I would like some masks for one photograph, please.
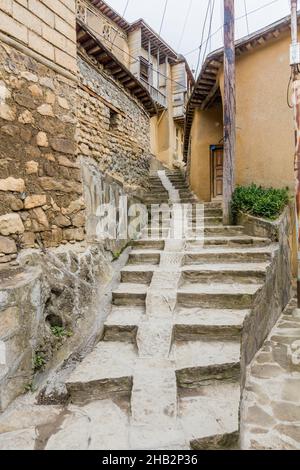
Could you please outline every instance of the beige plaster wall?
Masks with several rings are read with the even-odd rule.
[[[191,133],[191,155],[190,180],[191,188],[202,201],[210,201],[211,192],[210,185],[210,145],[218,144],[223,136],[223,128],[222,105],[219,104],[210,109],[203,111],[198,108],[195,112]]]
[[[267,44],[237,58],[236,65],[237,99],[237,123],[236,176],[236,185],[247,185],[253,182],[264,186],[283,187],[288,186],[293,192],[294,188],[294,147],[293,114],[292,110],[288,108],[286,94],[290,74],[289,59],[289,48],[290,38],[288,32],[276,40],[268,42]],[[217,117],[214,108],[207,111],[196,111],[194,118],[191,135],[191,182],[193,190],[204,200],[209,200],[209,192],[210,176],[208,164],[209,145],[215,144],[216,137],[222,130],[220,125],[216,136],[215,121]],[[220,76],[221,93],[223,97],[223,72]]]

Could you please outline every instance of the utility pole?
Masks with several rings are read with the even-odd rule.
[[[231,200],[235,185],[235,163],[236,141],[236,95],[235,72],[235,28],[234,5],[234,0],[224,0],[224,153],[223,176],[223,218],[224,224],[229,224],[231,220]]]
[[[291,34],[292,42],[290,50],[290,61],[293,84],[293,101],[294,115],[295,137],[295,162],[294,166],[295,172],[296,201],[297,215],[296,219],[297,235],[297,243],[298,251],[299,253],[300,239],[299,223],[300,219],[300,80],[298,79],[300,59],[300,46],[298,42],[298,32],[297,9],[297,0],[291,0]],[[300,275],[298,267],[297,286],[298,309],[300,307]]]

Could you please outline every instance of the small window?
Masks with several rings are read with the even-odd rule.
[[[118,113],[112,109],[110,109],[109,120],[109,130],[112,131],[116,130],[117,129],[118,121]]]
[[[145,80],[147,83],[149,80],[149,66],[146,64],[142,62],[141,63],[140,70],[140,74],[141,78]]]

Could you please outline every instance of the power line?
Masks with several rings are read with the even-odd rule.
[[[122,16],[122,18],[124,18],[128,8],[130,0],[127,0],[125,6]],[[118,33],[116,30],[115,36],[113,40],[112,45],[113,46],[118,34]]]
[[[159,31],[159,37],[161,34],[163,26],[166,13],[168,4],[168,0],[166,0],[165,3],[162,19]]]
[[[212,33],[210,37],[199,46],[188,52],[184,54],[182,54],[186,57],[191,54],[195,52],[199,49],[199,47],[203,46],[204,43],[217,34],[223,29],[224,25],[222,24],[217,30]],[[257,12],[267,7],[279,2],[281,0],[274,0],[262,6],[250,11],[247,13],[248,17],[252,14]],[[247,16],[245,14],[241,16],[236,18],[236,21],[238,21],[243,19]]]
[[[248,16],[247,7],[246,0],[244,0],[244,7],[246,16],[246,20],[247,30],[248,36],[250,33],[249,25]]]
[[[177,49],[179,53],[180,49],[182,43],[186,28],[189,17],[190,14],[193,1],[194,0],[190,0],[190,1],[187,12],[184,23],[182,31],[177,48]]]
[[[196,76],[197,74],[200,63],[202,49],[203,43],[204,45],[203,39],[204,41],[204,36],[205,32],[206,24],[208,17],[209,12],[209,8],[211,0],[208,0],[208,2],[205,17],[202,32],[201,38],[201,42],[199,48],[198,61],[197,59]]]
[[[209,26],[208,37],[205,48],[204,55],[203,53],[203,58],[205,58],[207,50],[208,42],[209,42],[209,38],[211,38],[211,34],[212,24],[213,17],[215,5],[215,0],[213,0],[213,2],[211,10],[210,22]]]

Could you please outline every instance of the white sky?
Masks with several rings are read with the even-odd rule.
[[[209,0],[173,0],[169,0],[164,23],[161,35],[176,51],[185,55],[189,62],[192,68],[196,68],[198,57],[198,51],[188,54],[187,53],[198,47],[200,43],[206,10]],[[249,31],[251,33],[289,14],[290,10],[290,0],[274,0],[272,4],[256,12],[250,13],[254,10],[270,3],[272,0],[235,0],[236,29],[237,38],[247,35],[247,25],[246,18],[238,18],[245,15],[245,1],[248,13]],[[129,4],[125,17],[130,22],[142,18],[156,31],[159,31],[165,4],[165,0],[129,0]],[[212,28],[213,33],[220,27],[223,22],[223,0],[215,0],[215,7]],[[214,50],[222,45],[223,37],[223,32],[214,35],[208,43],[207,49],[207,53]],[[127,0],[105,0],[119,13],[123,14]],[[184,36],[178,51],[179,43],[190,1],[192,4],[186,27]],[[204,37],[206,42],[208,34],[208,24]],[[203,54],[205,48],[205,43],[201,53]]]

